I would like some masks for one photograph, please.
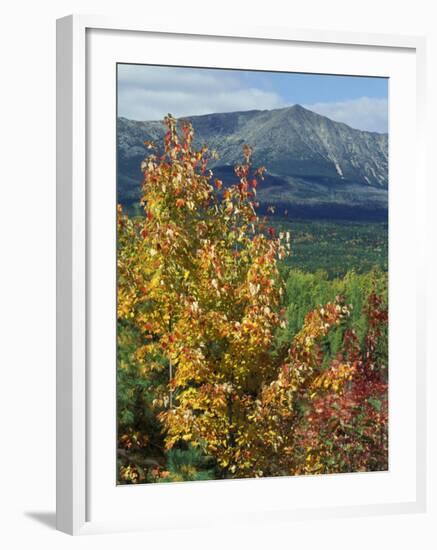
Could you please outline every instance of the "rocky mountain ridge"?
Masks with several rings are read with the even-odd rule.
[[[262,205],[269,203],[280,205],[282,209],[305,211],[322,211],[322,215],[337,217],[338,212],[352,208],[371,213],[374,209],[382,215],[386,213],[388,201],[388,135],[358,130],[315,113],[299,105],[280,109],[217,113],[183,118],[193,123],[196,147],[205,144],[218,151],[219,159],[210,164],[214,174],[224,180],[225,184],[235,180],[232,166],[242,161],[242,145],[248,143],[253,149],[253,166],[266,166],[267,177],[260,187],[259,199]],[[147,153],[143,144],[144,140],[162,141],[165,129],[160,121],[135,121],[119,117],[117,128],[117,144],[118,192],[120,202],[130,205],[137,200],[141,178],[140,164]]]

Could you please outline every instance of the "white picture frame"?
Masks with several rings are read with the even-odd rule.
[[[232,26],[228,29],[207,27],[179,28],[177,24],[167,23],[157,27],[144,22],[91,16],[73,15],[57,21],[57,412],[57,529],[70,534],[164,527],[166,521],[186,525],[190,515],[179,517],[170,511],[160,524],[158,509],[152,522],[144,513],[130,519],[111,515],[94,520],[90,515],[90,488],[93,483],[90,431],[90,411],[96,390],[91,391],[90,352],[92,341],[90,330],[90,288],[90,239],[89,230],[92,226],[89,183],[90,171],[87,161],[88,147],[87,121],[93,104],[88,96],[91,65],[88,59],[87,33],[93,30],[155,36],[164,41],[173,37],[195,37],[199,40],[215,38],[249,44],[254,41],[272,44],[314,44],[321,48],[333,45],[344,48],[385,49],[414,56],[415,72],[415,103],[408,106],[414,113],[415,147],[414,170],[416,200],[414,245],[415,251],[415,282],[412,286],[414,294],[409,307],[414,310],[416,328],[414,384],[410,386],[415,406],[414,486],[408,498],[375,503],[354,501],[354,505],[337,503],[333,506],[310,507],[282,504],[273,512],[280,518],[319,517],[425,511],[426,491],[425,435],[426,431],[425,370],[424,283],[425,279],[424,214],[424,108],[425,40],[419,37],[310,31],[281,28],[256,28]],[[208,489],[208,483],[178,484],[177,488],[157,487],[183,502],[188,490],[204,494],[210,491],[222,499],[233,483],[235,498],[245,489],[254,503],[244,518],[254,521],[261,513],[264,517],[271,513],[255,500],[259,486],[252,485],[264,480],[238,482],[213,482],[213,488]],[[326,486],[331,492],[340,483],[337,476],[331,476]],[[277,490],[283,478],[274,479],[269,492]],[[205,520],[201,518],[191,524],[200,526]],[[235,521],[242,521],[236,514]]]

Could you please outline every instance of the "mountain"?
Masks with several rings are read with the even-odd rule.
[[[253,166],[266,166],[266,179],[260,184],[258,197],[262,209],[271,204],[276,205],[279,213],[287,209],[290,215],[325,217],[367,218],[386,219],[388,200],[388,135],[358,130],[315,113],[299,105],[271,110],[257,110],[184,117],[193,124],[195,132],[195,146],[206,145],[218,151],[219,159],[210,165],[215,175],[227,184],[235,181],[233,166],[242,161],[242,145],[248,143],[253,149]],[[162,141],[165,129],[161,121],[135,121],[119,117],[117,131],[118,153],[118,189],[120,202],[129,207],[138,200],[140,176],[139,165],[147,153],[143,145],[144,140]]]

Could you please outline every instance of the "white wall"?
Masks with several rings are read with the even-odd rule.
[[[179,548],[310,548],[416,548],[422,550],[437,547],[436,477],[431,469],[430,483],[431,495],[430,512],[425,515],[352,520],[269,524],[213,531],[170,531],[163,533],[119,535],[72,539],[53,530],[54,517],[55,349],[55,303],[54,299],[55,269],[55,19],[72,12],[107,14],[148,14],[154,19],[170,17],[182,25],[187,20],[210,18],[227,26],[233,22],[266,25],[287,25],[294,27],[428,35],[429,165],[434,160],[436,141],[432,128],[437,128],[437,33],[432,1],[401,2],[394,0],[368,0],[361,2],[350,0],[314,0],[295,2],[288,0],[251,1],[221,0],[216,1],[172,0],[153,2],[130,0],[44,1],[16,0],[2,7],[0,40],[2,61],[0,66],[1,190],[1,270],[0,317],[2,342],[0,392],[0,416],[2,423],[0,434],[0,542],[4,548],[33,547],[45,549],[71,547],[91,548],[99,543],[107,548],[134,547]],[[437,380],[435,373],[437,355],[432,344],[437,327],[434,315],[429,315],[429,388],[435,387]],[[430,391],[430,464],[436,464],[436,411],[434,391]],[[435,234],[436,192],[430,181],[429,212]],[[430,313],[437,309],[436,296],[429,291]],[[435,252],[429,278],[436,280]]]

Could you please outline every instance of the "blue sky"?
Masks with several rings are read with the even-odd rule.
[[[269,109],[285,107],[298,103],[316,112],[359,129],[382,132],[386,132],[388,128],[388,80],[384,78],[263,72],[217,69],[207,69],[137,65],[118,65],[118,115],[137,120],[160,120],[169,112],[177,117],[192,115],[255,109]]]

